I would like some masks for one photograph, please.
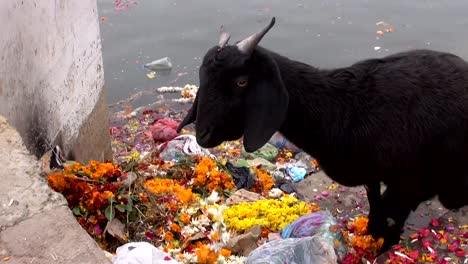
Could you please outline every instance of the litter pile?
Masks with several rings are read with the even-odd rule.
[[[138,260],[142,263],[157,263],[162,260],[172,263],[363,263],[375,261],[376,252],[383,243],[382,239],[375,240],[367,234],[367,219],[357,211],[346,219],[340,217],[330,208],[319,206],[320,199],[345,190],[335,183],[310,203],[296,190],[297,183],[303,181],[320,170],[317,161],[287,141],[279,134],[275,134],[269,143],[254,153],[246,153],[240,141],[226,142],[213,149],[204,149],[197,145],[193,131],[188,129],[179,134],[175,131],[185,112],[166,109],[151,109],[115,114],[110,130],[115,160],[103,163],[92,161],[88,165],[73,163],[63,170],[47,175],[51,187],[65,196],[78,221],[105,251],[113,253],[113,263],[125,263]],[[468,235],[468,226],[457,226],[453,223],[442,223],[435,219],[431,222],[433,229],[418,230],[408,242],[404,241],[389,254],[383,263],[414,263],[418,261],[442,263],[461,261],[465,258]],[[436,244],[451,254],[438,257]],[[191,98],[194,90],[174,89]]]

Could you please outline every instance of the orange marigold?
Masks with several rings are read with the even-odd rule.
[[[216,263],[217,260],[219,255],[215,252],[211,250],[209,246],[207,245],[201,244],[196,252],[198,263],[205,264],[209,264]]]
[[[195,173],[194,184],[196,186],[206,186],[207,190],[211,192],[215,190],[221,192],[226,189],[231,190],[235,189],[235,185],[232,179],[229,175],[218,170],[217,164],[210,158],[204,157],[200,162],[195,169]]]
[[[268,195],[268,193],[274,185],[274,182],[272,178],[269,174],[264,171],[257,168],[254,168],[258,178],[253,187],[252,188],[254,192],[260,193],[264,195]]]
[[[351,225],[354,229],[355,233],[359,234],[357,235],[362,235],[367,234],[367,232],[368,218],[364,217],[356,217],[356,219],[352,222],[350,223]]]
[[[175,223],[173,223],[170,225],[170,229],[175,232],[179,232],[181,231],[181,227],[177,224]]]
[[[179,217],[180,221],[182,221],[182,223],[187,224],[190,222],[191,216],[187,214],[181,214]]]
[[[379,238],[376,242],[370,235],[363,235],[365,236],[360,235],[356,235],[353,239],[353,246],[355,246],[361,248],[365,250],[372,251],[378,250],[382,247],[383,243],[383,238]]]
[[[210,172],[217,167],[215,162],[210,158],[206,157],[203,157],[202,159],[196,167],[195,170],[195,174],[196,176],[194,180],[194,185],[199,186],[206,184],[207,180],[207,173]]]
[[[69,187],[68,186],[68,185],[63,174],[59,172],[51,175],[48,175],[47,179],[49,184],[52,188],[54,190],[58,192],[62,192]]]
[[[165,232],[164,239],[166,242],[170,242],[174,241],[174,236],[171,232],[167,232],[166,234]]]
[[[231,251],[228,249],[223,248],[222,250],[221,248],[220,254],[225,257],[227,258],[231,256]]]
[[[189,189],[188,190],[179,185],[175,180],[169,179],[165,179],[155,178],[146,181],[145,184],[146,188],[151,192],[155,194],[168,194],[176,196],[182,203],[187,203],[194,199],[193,192]]]

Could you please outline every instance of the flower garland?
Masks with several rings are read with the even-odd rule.
[[[286,195],[278,200],[278,199],[259,200],[252,203],[243,202],[236,205],[232,206],[224,211],[223,217],[228,227],[240,232],[244,231],[256,225],[260,225],[276,232],[282,230],[287,225],[291,223],[298,218],[311,212],[313,208],[308,204],[295,198],[296,197]]]

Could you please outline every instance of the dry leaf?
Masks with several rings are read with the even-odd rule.
[[[122,243],[127,243],[127,237],[124,232],[125,228],[125,225],[118,220],[117,218],[114,218],[110,221],[109,221],[105,229],[105,233],[107,231],[108,233],[117,239]]]

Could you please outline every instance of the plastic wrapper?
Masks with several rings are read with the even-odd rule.
[[[168,70],[172,69],[172,63],[170,58],[169,57],[166,57],[159,59],[146,64],[144,66],[149,69],[154,71],[157,70]]]
[[[163,143],[159,146],[160,152],[159,156],[166,161],[177,161],[184,157],[188,155],[197,155],[213,157],[208,150],[203,148],[198,145],[194,136],[190,135],[181,135],[168,142]]]
[[[247,258],[246,264],[282,264],[286,263],[291,264],[338,264],[336,255],[332,246],[325,239],[318,236],[313,236],[313,237],[279,239],[276,239],[271,241],[252,251]]]
[[[158,263],[177,264],[178,262],[170,257],[170,256],[161,250],[146,242],[133,242],[122,245],[116,249],[116,255],[113,259],[113,264],[151,264]]]
[[[335,219],[329,211],[318,211],[301,217],[296,220],[282,229],[281,234],[282,238],[295,238],[308,237],[317,235],[321,237],[326,240],[329,244],[333,246],[337,256],[341,259],[346,255],[346,248],[344,243],[344,239],[339,227]]]

